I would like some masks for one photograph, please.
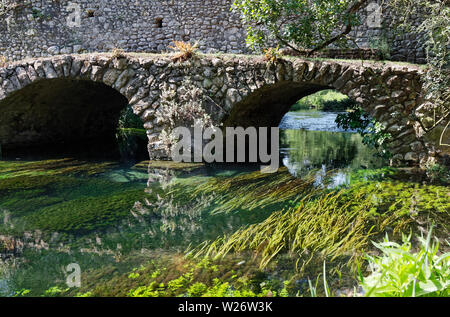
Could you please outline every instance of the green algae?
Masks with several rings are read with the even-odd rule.
[[[19,225],[15,230],[33,230],[37,229],[52,232],[58,231],[67,232],[85,232],[110,226],[122,219],[129,216],[129,211],[135,201],[142,197],[145,186],[144,182],[121,183],[112,181],[104,176],[98,177],[118,165],[110,163],[99,163],[75,162],[71,160],[54,160],[42,162],[2,162],[0,171],[4,174],[0,184],[0,207],[10,212],[13,222]],[[16,164],[15,172],[11,172],[11,168]]]
[[[180,170],[184,172],[193,170],[194,169],[201,168],[205,166],[205,164],[203,163],[186,163],[182,162],[166,161],[145,161],[140,163],[141,164],[145,164],[150,168],[158,168],[176,170]]]
[[[106,228],[114,225],[119,220],[130,216],[129,211],[133,205],[134,201],[139,200],[142,196],[142,189],[132,189],[104,196],[86,197],[75,199],[43,208],[24,219],[28,229],[36,229],[45,230],[51,232],[57,231],[68,232],[83,232]]]

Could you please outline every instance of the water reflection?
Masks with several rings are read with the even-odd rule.
[[[289,112],[283,119],[280,128],[290,128],[281,130],[280,138],[282,162],[289,170],[291,174],[297,177],[303,177],[311,172],[315,173],[317,186],[335,187],[349,183],[349,173],[353,170],[363,168],[373,168],[380,167],[386,162],[375,156],[376,152],[363,144],[361,136],[357,133],[343,132],[339,129],[334,121],[338,113],[332,113],[316,111]]]
[[[301,129],[313,131],[343,132],[347,132],[340,128],[339,128],[335,122],[338,114],[343,112],[328,112],[313,110],[302,110],[300,111],[290,112],[285,115],[280,123],[279,128],[283,130],[297,130]],[[346,131],[348,132],[355,132],[353,131]]]

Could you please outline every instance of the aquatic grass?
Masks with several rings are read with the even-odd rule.
[[[313,184],[315,180],[311,177],[303,179],[292,177],[286,168],[281,168],[278,173],[268,174],[264,174],[259,171],[231,177],[218,177],[198,186],[191,192],[191,196],[194,197],[200,194],[207,195],[212,194],[216,195],[215,206],[210,214],[234,212],[239,209],[252,210],[259,208],[268,208],[277,204],[285,202],[289,202],[293,203],[299,199],[299,193],[306,194],[314,189]]]
[[[68,159],[60,159],[36,161],[27,162],[21,161],[0,161],[0,180],[16,177],[25,176],[59,175],[68,174],[76,174],[93,175],[101,173],[119,165],[114,162],[104,162],[98,163],[82,161],[66,158]]]
[[[418,215],[430,217],[441,217],[441,231],[448,236],[448,225],[450,200],[446,189],[438,186],[427,186],[421,189],[413,184],[394,182],[368,183],[364,186],[360,183],[350,188],[332,192],[323,192],[313,191],[305,197],[301,199],[297,206],[273,213],[266,219],[260,223],[243,228],[230,235],[225,235],[213,241],[205,242],[191,252],[196,257],[222,258],[231,253],[251,252],[260,258],[260,265],[263,269],[279,254],[288,252],[298,255],[320,253],[322,257],[327,258],[331,261],[341,256],[349,257],[348,265],[355,270],[369,244],[370,238],[388,231],[398,234],[407,229],[420,224]],[[249,197],[251,192],[244,196]],[[422,201],[421,194],[425,196]],[[303,263],[302,268],[308,263]]]
[[[351,201],[342,204],[341,197],[342,193],[328,193],[314,200],[310,196],[303,198],[297,207],[291,208],[285,212],[281,211],[271,214],[265,221],[239,230],[230,236],[225,236],[214,241],[205,248],[198,251],[196,256],[211,256],[215,258],[220,258],[231,252],[241,252],[252,250],[261,258],[260,266],[265,268],[273,258],[284,251],[299,253],[308,253],[320,252],[325,256],[336,257],[342,255],[360,256],[356,252],[367,244],[369,238],[372,234],[370,229],[365,231],[367,219],[359,216],[365,210],[369,211],[373,204],[362,197],[356,197]],[[356,201],[359,201],[358,208],[352,208]]]
[[[22,192],[18,190],[23,182],[19,176],[9,183],[15,190],[9,191],[11,187],[0,184],[1,203],[6,203],[5,197],[14,206],[27,209],[27,219],[44,214],[52,228],[63,228],[63,232],[78,233],[90,228],[99,229],[99,232],[89,232],[84,238],[93,240],[87,248],[78,237],[70,241],[71,250],[83,248],[95,249],[91,255],[96,258],[95,250],[115,250],[114,257],[104,252],[106,265],[92,266],[91,272],[83,272],[83,281],[90,281],[80,290],[70,290],[70,295],[85,294],[96,296],[126,296],[131,291],[141,289],[134,295],[195,296],[213,296],[220,294],[239,296],[267,295],[260,285],[262,281],[269,286],[274,276],[281,278],[280,267],[290,274],[304,278],[315,278],[325,259],[327,264],[326,278],[330,281],[330,289],[335,289],[337,271],[342,270],[344,278],[350,277],[343,265],[355,266],[371,248],[370,241],[388,232],[398,233],[438,218],[440,236],[448,237],[449,196],[447,187],[389,180],[383,178],[391,172],[362,173],[353,178],[351,185],[335,190],[314,187],[312,178],[295,179],[285,168],[276,174],[251,173],[214,179],[196,178],[161,189],[157,183],[151,191],[146,190],[144,183],[138,185],[112,182],[103,175],[96,177],[68,177],[67,184],[57,175],[36,175],[28,178],[35,183]],[[121,265],[134,250],[164,248],[169,253],[180,251],[189,243],[197,245],[206,239],[212,239],[214,247],[210,250],[206,242],[191,252],[198,257],[193,262],[203,261],[206,253],[216,261],[217,273],[211,266],[207,277],[197,273],[192,280],[178,289],[167,291],[168,282],[178,279],[190,270],[177,262],[166,272],[164,266],[148,267],[142,270],[115,273],[116,261]],[[151,209],[144,222],[132,221],[125,214],[135,201],[145,204],[146,199],[154,203],[156,194],[173,201],[160,210]],[[259,268],[258,274],[277,272],[273,276],[258,278],[253,282],[238,283],[235,276],[253,279],[255,275],[247,274],[237,263],[251,260],[254,269]],[[48,196],[50,204],[30,200],[32,205],[39,204],[43,208],[33,211],[20,202],[20,197],[32,198],[37,195]],[[291,294],[305,294],[306,290],[296,280]],[[61,194],[63,210],[58,210],[59,201],[51,201],[53,191]],[[214,200],[210,209],[195,199],[203,197]],[[263,286],[273,294],[281,294],[281,287]],[[89,210],[90,200],[100,199],[98,206],[92,205],[99,213]],[[69,201],[81,198],[84,202],[71,208]],[[101,247],[94,241],[98,233],[103,234]],[[239,257],[231,267],[221,263]],[[106,219],[102,219],[100,213],[106,207]],[[42,292],[54,286],[54,278]],[[115,206],[124,203],[124,208],[114,211]],[[300,274],[295,268],[295,264],[306,272]],[[75,221],[73,227],[65,226],[69,221]],[[27,285],[24,280],[18,289]],[[43,263],[35,262],[34,268]],[[126,207],[127,198],[131,205]],[[162,274],[154,274],[159,269]]]

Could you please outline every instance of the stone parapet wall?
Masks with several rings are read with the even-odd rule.
[[[174,40],[199,42],[200,49],[205,52],[216,52],[245,53],[245,35],[238,15],[230,13],[230,0],[173,0],[142,0],[137,1],[125,0],[75,0],[71,1],[35,0],[16,1],[12,0],[0,0],[5,2],[0,22],[0,54],[11,60],[18,60],[28,57],[35,57],[55,55],[62,53],[99,52],[108,52],[115,48],[119,48],[129,52],[159,52],[167,50]],[[80,20],[77,21],[77,8],[79,8]]]
[[[422,35],[412,32],[406,32],[399,29],[396,25],[398,22],[398,17],[386,7],[385,3],[390,0],[373,0],[368,7],[360,11],[360,20],[363,22],[348,35],[355,40],[356,44],[362,48],[370,48],[382,51],[386,49],[384,58],[395,61],[402,61],[421,64],[426,63],[426,52],[424,46],[424,39]],[[422,23],[425,13],[412,15],[410,22],[412,26],[412,30],[416,29]],[[379,22],[381,27],[376,27],[375,14],[379,14],[380,18]],[[382,10],[374,12],[375,5],[378,5]],[[382,48],[385,43],[389,47]]]
[[[29,57],[39,57],[70,53],[91,52],[109,52],[115,48],[119,48],[129,52],[165,52],[174,40],[198,42],[202,52],[249,53],[245,43],[246,32],[240,20],[239,15],[230,11],[232,0],[94,0],[0,0],[0,54],[11,60],[18,60]],[[421,40],[414,33],[401,36],[392,33],[392,17],[385,9],[382,13],[382,28],[374,27],[367,23],[367,15],[371,13],[365,9],[361,12],[362,24],[351,33],[360,48],[368,48],[379,49],[379,43],[385,39],[390,45],[390,55],[393,60],[421,63],[425,62],[425,54]],[[415,17],[415,23],[420,24],[420,17]]]

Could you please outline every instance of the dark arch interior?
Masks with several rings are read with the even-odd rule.
[[[233,107],[228,115],[224,119],[224,126],[235,127],[235,126],[250,127],[278,127],[283,117],[298,100],[322,90],[328,89],[332,89],[332,87],[323,86],[311,84],[302,84],[290,82],[280,82],[273,85],[264,86],[247,96]]]
[[[27,86],[20,90],[15,92],[0,102],[0,143],[4,154],[9,151],[39,147],[50,147],[57,148],[63,151],[68,151],[80,145],[96,144],[104,148],[109,145],[117,147],[115,137],[117,125],[121,111],[126,107],[128,103],[126,98],[114,89],[103,84],[85,80],[59,79],[51,79],[36,82]]]

